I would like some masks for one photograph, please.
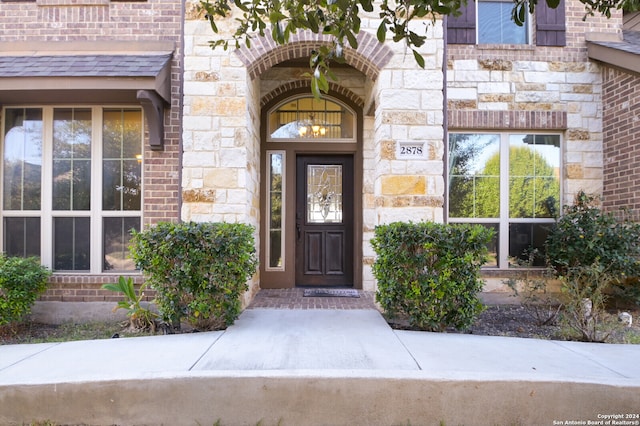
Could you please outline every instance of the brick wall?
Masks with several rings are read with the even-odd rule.
[[[637,141],[640,137],[640,75],[631,74],[612,68],[605,68],[603,72],[603,87],[604,137],[606,142],[604,148],[604,175],[603,208],[614,213],[619,213],[621,208],[627,208],[636,211],[632,213],[632,220],[640,221],[640,194],[638,190],[640,183],[640,168],[638,168],[638,158],[640,158],[640,145]]]
[[[138,42],[171,41],[177,46],[171,66],[171,104],[165,109],[164,126],[164,151],[151,151],[145,140],[144,169],[144,201],[143,214],[145,226],[162,221],[178,221],[180,216],[179,201],[180,181],[182,66],[181,40],[183,23],[182,0],[115,1],[103,0],[46,0],[11,2],[0,1],[0,42],[39,42],[42,50],[47,50],[47,42],[110,41]],[[55,274],[51,279],[49,290],[41,299],[47,301],[107,301],[119,299],[110,292],[99,289],[102,284],[116,281],[118,276],[110,275]],[[136,282],[141,283],[142,276],[136,275]]]

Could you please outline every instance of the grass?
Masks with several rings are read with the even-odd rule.
[[[111,338],[117,333],[119,337],[152,335],[148,332],[133,332],[126,330],[121,323],[100,322],[78,323],[66,323],[59,325],[50,325],[27,322],[15,325],[0,327],[0,342],[3,344],[21,344],[46,343],[85,340],[106,339]]]

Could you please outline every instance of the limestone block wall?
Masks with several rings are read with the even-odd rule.
[[[548,61],[540,60],[525,61],[508,59],[508,51],[500,61],[481,59],[455,59],[449,61],[447,97],[451,120],[448,129],[488,131],[492,130],[557,131],[563,135],[563,193],[565,202],[570,202],[580,189],[600,195],[602,188],[602,98],[601,74],[598,65],[575,58]]]
[[[443,97],[444,77],[442,66],[444,47],[442,21],[428,24],[427,41],[419,50],[425,59],[425,69],[420,68],[416,63],[411,52],[401,43],[388,43],[395,55],[382,71],[372,88],[376,106],[373,119],[365,128],[365,144],[364,149],[365,163],[370,169],[365,170],[365,191],[373,191],[364,193],[364,220],[363,246],[364,250],[363,289],[374,290],[376,285],[371,272],[371,265],[375,258],[370,243],[375,225],[399,221],[443,221],[444,189],[443,167],[444,157]],[[422,150],[420,154],[410,151],[418,147]],[[371,180],[366,177],[369,170],[373,173]],[[367,137],[372,139],[368,144]]]
[[[611,19],[595,16],[583,21],[584,7],[578,0],[567,0],[566,5],[566,25],[567,45],[563,47],[513,46],[483,46],[449,45],[447,57],[447,86],[448,128],[456,130],[508,130],[512,129],[557,131],[563,135],[563,203],[570,203],[579,190],[601,195],[603,187],[603,124],[602,101],[602,72],[598,65],[588,60],[585,39],[586,32],[599,32],[620,33],[622,21],[620,12],[614,12]]]
[[[259,187],[260,165],[259,123],[260,119],[259,84],[250,78],[244,65],[237,56],[220,48],[213,50],[208,43],[214,36],[208,23],[197,10],[195,2],[187,2],[185,18],[184,47],[183,151],[182,158],[182,220],[246,223],[255,226],[256,250],[259,246]],[[258,288],[259,277],[255,275],[249,283],[249,290],[244,296],[244,305],[248,303]]]
[[[260,166],[259,161],[259,108],[257,83],[250,79],[246,69],[237,56],[221,49],[211,49],[208,42],[214,37],[209,25],[195,9],[195,3],[187,5],[185,29],[185,60],[184,81],[182,183],[183,203],[181,215],[183,220],[241,222],[257,226],[259,217],[258,188]]]

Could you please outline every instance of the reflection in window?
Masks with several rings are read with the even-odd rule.
[[[506,268],[510,260],[515,258],[528,259],[530,250],[536,250],[543,254],[545,241],[549,228],[559,213],[560,205],[560,135],[520,134],[463,134],[450,133],[449,138],[449,166],[448,211],[449,221],[455,223],[477,223],[496,228],[497,237],[490,247],[490,253],[497,252],[497,262],[489,262],[486,266],[493,265]]]
[[[355,132],[355,118],[353,113],[341,104],[325,99],[317,99],[310,96],[290,100],[281,105],[269,114],[269,133],[271,139],[288,139],[300,141],[318,139],[353,139]]]
[[[511,135],[509,146],[509,195],[509,215],[513,218],[555,218],[559,210],[559,196],[560,192],[559,171],[559,135]]]
[[[140,217],[109,217],[104,219],[103,227],[104,231],[103,247],[104,259],[103,270],[108,271],[131,271],[136,269],[134,261],[131,257],[129,248],[132,237],[132,231],[140,232]]]
[[[103,210],[140,210],[142,191],[141,185],[142,169],[142,118],[140,110],[105,110],[103,114],[103,206]]]
[[[269,203],[268,210],[268,255],[269,261],[268,268],[273,269],[282,269],[284,265],[283,240],[284,236],[283,231],[283,217],[284,195],[283,189],[284,175],[284,164],[285,152],[271,152],[267,154],[268,168],[268,199]]]
[[[500,146],[500,139],[498,135],[483,135],[451,134],[449,139],[450,147],[449,155],[450,167],[449,181],[450,185],[449,198],[450,208],[449,215],[455,217],[474,217],[497,218],[499,214],[500,202],[499,196]]]
[[[7,210],[40,210],[41,202],[42,145],[43,141],[43,125],[42,110],[37,108],[29,109],[5,109],[5,124],[3,157],[3,208]]]
[[[490,1],[480,0],[477,4],[478,34],[478,43],[483,44],[528,44],[527,25],[518,26],[512,19],[513,2],[509,1],[492,0]]]
[[[40,256],[43,263],[57,271],[87,271],[98,273],[104,270],[135,270],[135,265],[129,260],[128,245],[131,229],[139,229],[142,222],[142,153],[143,131],[142,112],[140,108],[104,108],[97,106],[80,108],[43,106],[38,108],[7,108],[3,109],[4,127],[0,134],[3,154],[2,163],[2,251],[15,256]],[[95,122],[103,122],[103,127],[95,126]],[[47,176],[42,176],[42,170],[47,170]],[[41,189],[44,180],[47,191]],[[50,242],[43,246],[40,241]]]
[[[91,155],[92,125],[90,109],[55,109],[53,120],[53,190],[52,197],[54,210],[89,210],[91,195]]]

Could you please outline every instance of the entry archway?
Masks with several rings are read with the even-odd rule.
[[[261,115],[261,157],[262,163],[261,184],[261,288],[288,288],[298,286],[337,286],[362,288],[362,103],[353,101],[358,98],[347,90],[346,94],[332,91],[320,100],[314,99],[307,84],[273,96],[263,103]]]

